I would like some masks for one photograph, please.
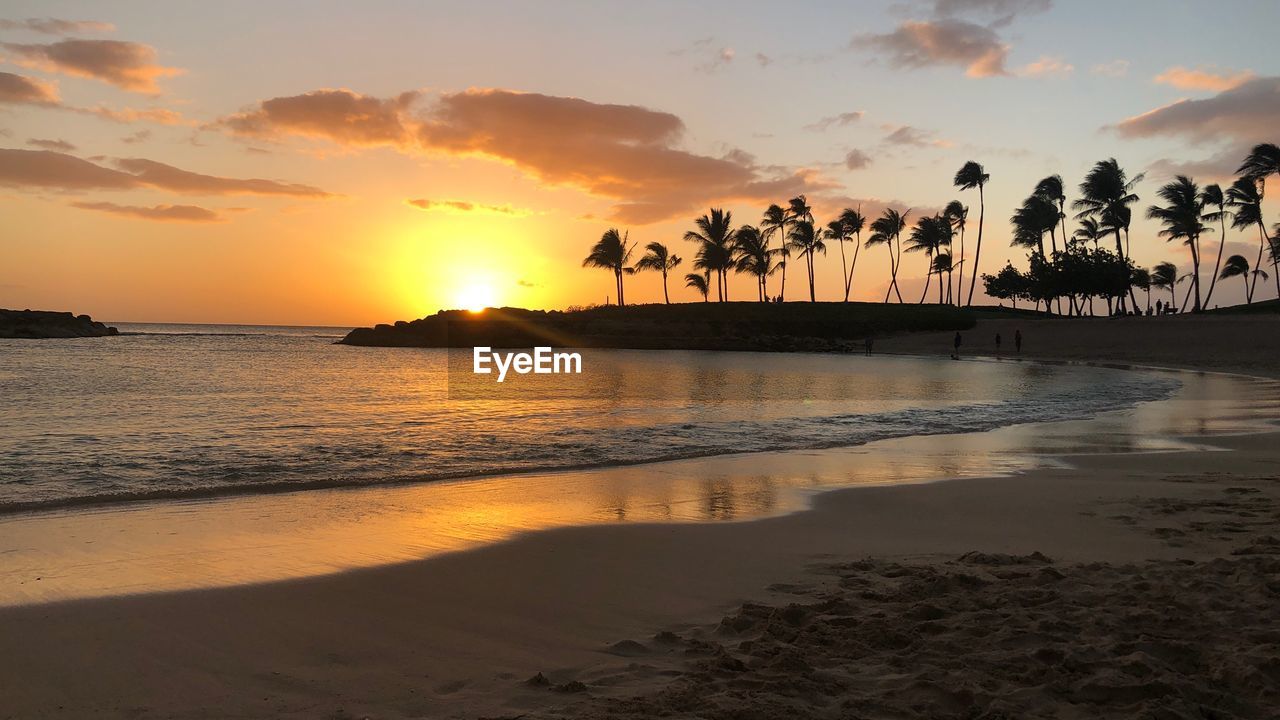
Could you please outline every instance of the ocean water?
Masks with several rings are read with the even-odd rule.
[[[584,351],[582,375],[512,377],[500,387],[470,374],[470,354],[434,350],[345,347],[334,343],[346,329],[122,324],[120,337],[53,341],[0,341],[0,513],[144,498],[172,498],[417,481],[641,463],[721,454],[853,446],[884,438],[969,432],[1022,423],[1078,419],[1167,397],[1180,386],[1174,377],[1096,368],[853,355],[647,351]]]

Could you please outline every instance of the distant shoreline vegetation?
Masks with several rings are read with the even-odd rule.
[[[1149,269],[1135,266],[1131,257],[1129,230],[1143,174],[1130,177],[1114,158],[1097,162],[1078,186],[1078,197],[1069,204],[1078,228],[1068,233],[1068,189],[1060,175],[1045,176],[1012,214],[1013,246],[1028,250],[1028,268],[1024,272],[1008,264],[996,274],[980,276],[987,295],[1016,305],[1020,300],[1053,315],[1091,316],[1103,313],[1094,303],[1105,304],[1106,315],[1199,312],[1210,307],[1217,280],[1242,277],[1247,305],[1253,303],[1260,281],[1272,278],[1280,298],[1280,221],[1268,235],[1263,204],[1266,180],[1274,175],[1280,184],[1280,145],[1257,144],[1238,167],[1236,180],[1225,190],[1217,184],[1201,186],[1184,174],[1155,190],[1159,203],[1148,206],[1144,215],[1161,223],[1160,238],[1187,246],[1193,259],[1191,271],[1182,275],[1174,263],[1162,262]],[[969,160],[956,172],[952,184],[961,191],[978,191],[978,218],[971,259],[965,255],[970,209],[955,199],[940,213],[911,219],[912,209],[886,208],[878,218],[865,217],[859,208],[845,208],[823,226],[804,194],[765,209],[758,225],[735,225],[730,211],[711,207],[682,238],[694,248],[692,271],[682,278],[704,301],[728,302],[730,272],[755,277],[757,303],[784,303],[789,269],[803,273],[809,302],[816,303],[815,262],[833,244],[839,249],[844,303],[850,302],[861,248],[885,248],[891,279],[882,303],[907,304],[897,280],[909,252],[923,256],[926,281],[917,305],[924,305],[936,291],[936,305],[972,306],[985,225],[985,188],[991,177],[981,164]],[[607,270],[614,275],[616,303],[625,305],[625,277],[649,270],[661,273],[664,303],[670,304],[669,279],[685,261],[676,250],[660,242],[649,242],[633,265],[636,244],[625,229],[608,228],[583,260],[583,266]],[[1256,229],[1257,255],[1252,262],[1241,253],[1223,258],[1228,223],[1245,243]],[[1212,265],[1202,255],[1201,238],[1216,232],[1220,238]],[[771,293],[769,280],[778,275],[777,296]],[[1186,290],[1179,301],[1177,285],[1186,283]],[[1201,268],[1210,268],[1205,288]]]
[[[77,316],[70,312],[37,311],[33,310],[10,310],[0,309],[0,339],[57,339],[112,336],[119,334],[117,329],[96,321],[86,314]]]
[[[860,349],[867,338],[912,331],[957,331],[972,328],[979,313],[952,306],[889,305],[876,303],[793,303],[785,304],[726,302],[592,307],[561,312],[507,308],[488,309],[481,313],[448,309],[418,320],[353,329],[339,344],[362,346],[443,348],[526,348],[531,347],[720,350],[816,351]]]

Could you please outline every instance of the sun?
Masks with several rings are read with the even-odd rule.
[[[456,306],[475,313],[481,312],[486,308],[496,306],[496,295],[489,284],[481,282],[473,282],[460,288],[456,291],[454,301]]]

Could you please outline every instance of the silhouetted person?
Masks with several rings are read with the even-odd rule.
[[[1015,331],[1014,341],[1015,343],[1015,349],[1017,353],[1020,353],[1022,345],[1022,335],[1020,329]]]
[[[1155,310],[1157,315],[1163,314],[1163,304],[1161,300],[1157,299],[1155,305]]]
[[[998,331],[995,335],[995,344],[998,356],[1001,352],[1002,338],[1001,334]]]
[[[864,343],[865,354],[868,356],[872,355],[873,347],[873,338],[869,336],[865,338]]]
[[[954,352],[952,358],[958,360],[959,358],[960,349],[962,342],[962,337],[960,333],[956,331],[953,342]]]

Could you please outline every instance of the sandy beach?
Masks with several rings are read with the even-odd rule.
[[[1193,439],[1201,450],[1072,456],[1066,462],[1009,477],[842,490],[818,495],[811,510],[747,522],[567,527],[421,561],[277,583],[14,607],[0,612],[0,717],[408,718],[413,717],[1067,717],[1271,717],[1280,696],[1279,631],[1273,617],[1280,589],[1280,434],[1268,433]],[[1022,323],[1027,355],[1048,356],[1056,348],[1092,348],[1070,359],[1243,369],[1276,376],[1276,352],[1225,342],[1231,336],[1277,336],[1272,320],[1246,320],[1201,343],[1198,317],[1151,327],[1072,323]],[[878,342],[886,352],[928,349],[939,339],[923,336]]]

